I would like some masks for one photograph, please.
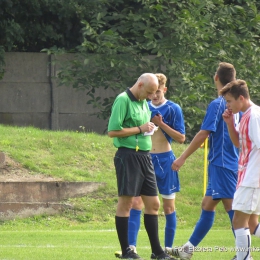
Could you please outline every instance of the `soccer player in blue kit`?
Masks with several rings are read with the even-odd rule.
[[[175,194],[180,191],[180,185],[177,171],[172,171],[171,166],[175,158],[175,156],[172,150],[171,145],[173,139],[179,143],[183,143],[185,140],[185,129],[183,113],[179,105],[165,98],[165,94],[167,90],[166,83],[167,79],[165,75],[161,73],[156,73],[159,83],[159,87],[154,97],[148,103],[151,113],[151,120],[159,129],[152,134],[152,148],[150,151],[155,172],[158,190],[162,197],[164,213],[166,220],[164,243],[166,247],[172,247],[175,234],[177,221],[175,207]],[[136,252],[137,237],[140,226],[140,219],[143,206],[141,197],[136,197],[133,202],[132,208],[130,212],[129,223],[129,229],[128,234],[130,247]]]
[[[229,136],[227,127],[222,117],[222,115],[226,108],[226,101],[221,95],[209,104],[200,130],[195,136],[190,144],[180,157],[175,160],[172,165],[173,170],[178,171],[185,162],[188,157],[198,149],[205,140],[205,139],[209,137],[208,172],[208,184],[205,196],[202,201],[202,209],[200,217],[190,238],[181,248],[166,248],[166,252],[182,259],[191,259],[194,249],[202,240],[211,228],[214,222],[215,210],[221,200],[232,224],[232,221],[234,212],[232,209],[233,196],[236,189],[238,165],[238,150],[233,144]],[[234,66],[229,63],[221,62],[214,76],[214,81],[219,95],[220,90],[228,83],[236,79],[236,72]],[[234,114],[234,120],[235,126],[239,124],[241,114]]]

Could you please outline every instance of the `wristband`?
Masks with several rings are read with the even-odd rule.
[[[140,131],[140,135],[142,132],[142,131],[140,127],[141,126],[137,126]]]

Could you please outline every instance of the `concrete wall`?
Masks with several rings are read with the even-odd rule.
[[[73,208],[73,205],[67,204],[64,200],[71,198],[80,197],[97,190],[100,187],[104,187],[106,183],[88,182],[66,182],[56,181],[24,182],[0,182],[0,221],[11,219],[20,218],[43,214],[50,214],[48,215],[56,214],[67,208]]]
[[[79,126],[84,126],[87,131],[93,131],[102,134],[106,128],[107,122],[90,115],[95,111],[92,106],[86,104],[88,100],[87,92],[83,90],[76,90],[71,87],[62,86],[58,87],[57,81],[54,76],[57,70],[56,65],[50,65],[48,55],[44,53],[6,53],[5,58],[6,65],[4,78],[0,82],[0,124],[6,124],[20,126],[34,126],[42,129],[61,130],[79,130]],[[111,92],[99,89],[97,93],[102,97],[109,97]],[[61,57],[60,59],[69,59],[69,55]]]

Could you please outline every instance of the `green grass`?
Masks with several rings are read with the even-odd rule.
[[[93,260],[115,260],[114,253],[119,247],[115,230],[102,229],[98,230],[54,230],[50,231],[44,230],[5,231],[0,233],[0,259],[31,260],[45,260],[49,259],[54,260],[76,260],[80,259]],[[199,246],[196,252],[192,258],[194,260],[206,260],[211,259],[215,260],[230,259],[235,255],[234,248],[234,239],[230,231],[224,230],[211,230],[204,240]],[[145,259],[150,259],[150,253],[149,242],[145,231],[141,229],[138,239],[138,253]],[[188,238],[192,231],[190,228],[183,230],[178,230],[176,236],[175,244],[179,245]],[[259,252],[253,252],[252,254],[255,259],[259,259]],[[256,241],[253,239],[253,243],[257,245]],[[163,236],[162,230],[159,236]]]
[[[45,215],[0,222],[0,259],[55,259],[87,259],[91,260],[102,259],[115,259],[112,253],[120,248],[115,231],[114,218],[117,201],[117,195],[116,182],[113,163],[113,157],[116,150],[112,144],[112,139],[106,136],[93,133],[41,130],[31,127],[13,127],[0,125],[0,150],[19,162],[33,174],[41,173],[69,181],[86,181],[105,182],[107,186],[82,198],[70,199],[69,203],[74,205],[74,209],[67,209],[59,215],[49,216]],[[176,195],[176,207],[178,226],[175,245],[180,245],[187,241],[200,215],[200,207],[203,194],[203,163],[204,149],[200,149],[190,157],[182,168],[179,174],[181,185],[181,192]],[[223,206],[219,204],[214,225],[206,238],[200,246],[220,246],[233,247],[234,241],[228,217],[224,211]],[[209,253],[196,253],[192,259],[229,259],[233,256],[232,252],[221,253],[216,251]],[[139,237],[138,247],[140,254],[148,260],[150,255],[149,243],[143,227]],[[159,220],[160,238],[163,245],[163,230],[165,219],[160,208]],[[187,145],[172,144],[176,156],[180,155]]]

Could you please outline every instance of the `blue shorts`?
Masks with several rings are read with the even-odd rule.
[[[178,172],[172,170],[171,167],[172,164],[175,159],[175,157],[172,151],[167,152],[155,154],[151,154],[152,160],[154,167],[158,189],[160,194],[167,195],[180,191],[180,185],[179,181]]]
[[[209,163],[208,168],[208,184],[205,196],[212,196],[213,201],[214,200],[227,198],[228,199],[233,199],[234,194],[236,190],[237,178],[237,171],[232,171],[228,169],[218,166],[213,165]]]

